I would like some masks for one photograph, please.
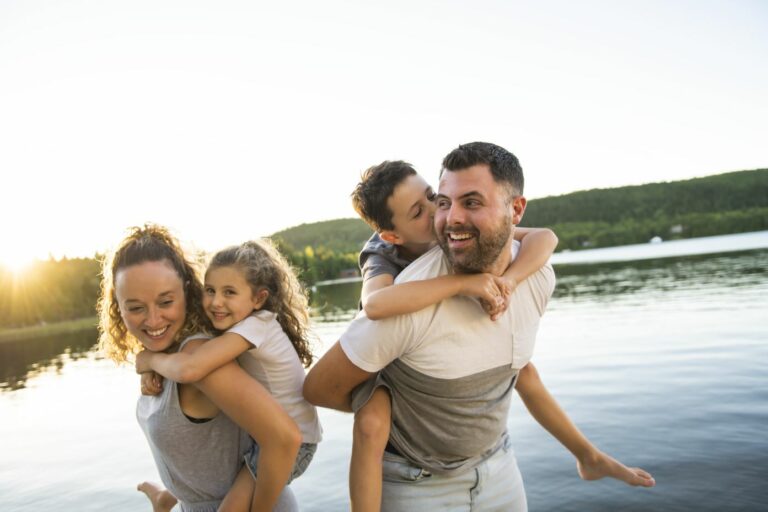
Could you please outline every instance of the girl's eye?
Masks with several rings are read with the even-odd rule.
[[[213,295],[214,294],[214,290],[211,288],[206,288],[205,287],[204,292],[209,295]]]

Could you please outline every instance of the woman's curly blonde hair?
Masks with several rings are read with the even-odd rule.
[[[174,346],[190,335],[201,332],[210,332],[210,325],[202,307],[203,288],[199,271],[199,264],[187,258],[178,241],[167,228],[153,224],[146,224],[141,227],[132,227],[114,252],[102,259],[101,292],[97,305],[99,320],[99,348],[106,356],[118,363],[126,361],[129,354],[137,353],[143,348],[141,343],[136,337],[129,333],[120,313],[119,305],[116,296],[115,279],[118,272],[128,267],[146,262],[166,261],[175,270],[182,282],[186,301],[186,314],[184,323],[174,341]]]
[[[293,269],[289,263],[267,238],[256,241],[250,241],[221,250],[214,255],[209,264],[208,271],[218,267],[234,267],[243,271],[245,278],[255,295],[262,289],[268,290],[268,297],[262,308],[276,314],[276,319],[292,343],[303,365],[308,368],[313,360],[309,339],[310,331],[309,327],[308,300],[306,290],[299,281]]]

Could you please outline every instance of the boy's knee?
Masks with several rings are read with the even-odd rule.
[[[364,408],[358,412],[355,418],[354,427],[355,436],[360,440],[368,442],[375,442],[384,446],[388,440],[390,429],[390,421],[388,416],[379,413],[379,411],[368,410]]]

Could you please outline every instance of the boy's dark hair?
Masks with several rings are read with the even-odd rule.
[[[473,142],[461,145],[452,151],[444,158],[440,175],[445,171],[458,171],[479,164],[488,164],[494,180],[501,183],[508,184],[510,188],[510,196],[523,195],[524,183],[523,172],[518,160],[514,155],[505,149],[495,144],[483,142]]]
[[[376,231],[389,230],[395,229],[392,220],[393,213],[387,205],[388,198],[393,194],[395,188],[407,177],[416,174],[416,170],[408,162],[399,161],[385,161],[364,171],[361,175],[361,180],[351,194],[353,206],[362,219]]]

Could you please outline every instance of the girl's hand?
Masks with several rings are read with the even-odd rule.
[[[157,395],[163,390],[163,377],[152,371],[141,373],[141,395],[153,396]]]
[[[136,355],[135,366],[136,372],[142,374],[149,372],[153,370],[150,365],[151,358],[153,353],[148,350],[143,350]]]

